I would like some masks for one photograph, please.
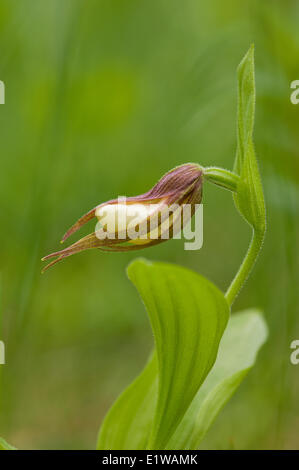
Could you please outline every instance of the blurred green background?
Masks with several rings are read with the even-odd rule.
[[[0,0],[0,78],[6,84],[6,103],[0,107],[1,164],[0,181],[1,207],[1,339],[5,341],[7,365],[1,366],[0,407],[0,435],[17,447],[25,449],[94,448],[99,425],[111,403],[142,368],[153,342],[147,316],[135,290],[126,277],[125,268],[137,254],[105,253],[95,250],[75,255],[41,276],[41,256],[60,248],[59,240],[67,228],[81,215],[98,203],[120,195],[136,195],[149,189],[164,172],[181,163],[190,161],[232,168],[236,145],[236,68],[252,41],[256,47],[257,108],[255,138],[267,203],[268,229],[263,252],[248,283],[234,306],[234,311],[256,305],[264,311],[270,330],[270,339],[259,356],[258,363],[212,427],[201,448],[240,449],[299,448],[299,366],[290,365],[290,342],[299,338],[298,297],[299,106],[290,104],[290,82],[299,78],[299,2],[295,0],[150,0],[55,0],[38,2],[33,0]],[[184,251],[183,242],[175,240],[141,252],[146,258],[178,263],[198,271],[212,280],[223,290],[228,286],[247,248],[251,232],[235,210],[229,193],[206,183],[204,190],[204,247],[198,252]],[[93,222],[79,236],[94,230]]]

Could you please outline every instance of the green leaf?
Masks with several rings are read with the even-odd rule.
[[[163,449],[178,425],[200,386],[214,363],[221,338],[229,316],[229,309],[223,295],[214,285],[204,278],[189,270],[177,266],[160,263],[147,263],[141,260],[137,260],[129,266],[128,275],[137,288],[147,308],[155,338],[159,375],[159,382],[157,406],[148,448]]]
[[[149,263],[138,259],[129,266],[128,275],[137,288],[146,306],[155,338],[157,361],[154,357],[143,373],[119,399],[105,419],[99,438],[98,448],[113,448],[122,449],[124,444],[130,448],[134,445],[141,449],[147,441],[147,448],[163,449],[182,419],[191,402],[215,361],[220,340],[228,320],[229,308],[223,294],[211,283],[201,276],[189,270],[177,266],[160,263]],[[158,394],[152,385],[156,376],[155,367],[158,368]],[[144,400],[142,405],[139,398],[149,397],[149,401],[146,400],[146,411],[143,415]],[[126,433],[125,437],[120,430],[121,437],[116,436],[121,427]],[[136,443],[135,429],[140,433]],[[153,387],[151,392],[147,389]],[[124,405],[127,409],[123,410]]]
[[[16,450],[16,448],[7,443],[4,439],[0,437],[0,450]]]
[[[249,310],[233,315],[230,319],[226,330],[221,341],[217,359],[212,370],[197,394],[170,442],[168,443],[167,448],[172,449],[197,449],[200,443],[219,412],[235,391],[250,369],[254,365],[258,351],[267,338],[267,327],[261,314],[255,310]]]
[[[234,167],[234,171],[240,175],[242,168],[244,162],[247,144],[252,139],[253,135],[255,108],[255,87],[254,64],[254,46],[252,45],[238,67],[237,73],[238,77],[238,104],[237,127],[237,153]]]
[[[153,420],[157,397],[158,384],[157,361],[156,355],[154,353],[142,372],[135,380],[120,396],[111,408],[107,414],[100,430],[97,447],[98,450],[138,450],[146,448]]]
[[[262,316],[258,311],[252,309],[233,315],[230,319],[221,341],[217,358],[213,368],[200,388],[173,436],[166,445],[167,449],[191,450],[197,448],[220,411],[236,390],[254,364],[259,350],[267,338],[267,327]],[[152,356],[142,373],[119,398],[111,409],[104,421],[100,435],[98,449],[144,449],[150,433],[157,396],[157,378],[158,374],[156,357]]]
[[[251,226],[263,237],[265,230],[265,208],[263,192],[259,171],[254,149],[253,140],[253,133],[255,109],[255,84],[254,61],[254,47],[252,46],[238,67],[238,105],[237,128],[237,152],[234,167],[234,171],[241,177],[237,188],[237,192],[234,196],[235,204],[239,211]]]

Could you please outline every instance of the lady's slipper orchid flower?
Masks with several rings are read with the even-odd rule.
[[[181,217],[181,208],[190,205],[189,221],[196,209],[196,205],[201,203],[202,195],[202,169],[199,165],[189,163],[177,167],[166,173],[152,189],[141,195],[133,197],[113,199],[97,206],[84,215],[67,231],[62,240],[62,243],[82,226],[93,218],[97,218],[98,222],[95,232],[88,235],[66,248],[46,256],[42,260],[58,257],[43,269],[44,271],[63,259],[71,255],[87,249],[98,248],[104,251],[132,251],[155,245],[174,237],[176,233],[182,229],[186,222],[186,217]]]

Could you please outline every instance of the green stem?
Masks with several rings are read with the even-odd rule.
[[[233,192],[237,192],[237,187],[240,179],[239,175],[236,174],[228,170],[222,168],[216,167],[206,167],[208,168],[203,168],[203,172],[204,176],[208,181],[224,188]]]
[[[264,232],[260,233],[253,230],[252,238],[247,252],[243,261],[235,277],[229,287],[225,295],[226,299],[231,307],[239,292],[245,283],[255,263],[262,245],[264,237]]]
[[[231,307],[241,289],[245,283],[255,263],[262,245],[265,231],[263,230],[259,232],[253,229],[252,238],[248,250],[242,263],[236,275],[230,285],[225,295],[226,299]],[[237,192],[240,179],[240,176],[228,170],[216,167],[208,167],[203,169],[203,174],[205,178],[212,183],[224,188],[233,192]]]

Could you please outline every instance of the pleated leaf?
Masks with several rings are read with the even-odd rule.
[[[191,405],[177,429],[173,437],[168,444],[167,448],[172,449],[197,449],[206,433],[219,412],[236,390],[255,362],[258,351],[265,341],[267,337],[267,327],[260,312],[253,310],[249,310],[233,315],[230,319],[221,341],[217,358],[215,365],[202,386],[199,390]]]
[[[106,416],[100,430],[97,447],[98,450],[136,450],[145,449],[147,445],[154,416],[155,408],[157,400],[158,379],[157,368],[157,359],[154,353],[140,375],[135,380],[119,397],[109,411]]]
[[[203,384],[200,388],[174,434],[166,445],[166,449],[192,450],[197,449],[205,435],[220,411],[236,390],[254,364],[259,350],[266,340],[268,334],[266,325],[261,314],[255,310],[248,310],[231,316],[220,344],[218,356],[214,366]],[[153,356],[139,377],[127,389],[120,397],[111,409],[103,424],[99,438],[98,449],[145,449],[150,435],[157,400],[158,380],[157,358]]]
[[[98,448],[112,448],[123,449],[124,443],[128,445],[128,440],[133,439],[135,447],[139,448],[147,441],[147,448],[156,449],[163,449],[176,429],[215,361],[220,341],[228,320],[229,308],[223,294],[210,282],[194,272],[177,266],[160,263],[149,263],[139,259],[128,267],[128,276],[137,288],[147,309],[154,334],[158,368],[158,392],[153,389],[151,393],[144,387],[143,393],[139,388],[140,384],[148,386],[150,372],[153,386],[155,359],[148,365],[146,370],[132,386],[125,393],[130,394],[120,398],[114,406],[121,408],[122,404],[126,406],[132,401],[132,413],[142,414],[141,425],[146,431],[140,434],[136,443],[136,437],[122,436],[120,440],[116,435],[120,427],[125,428],[127,423],[120,424],[119,411],[112,409],[104,422],[99,439]],[[152,404],[152,412],[145,411],[148,416],[147,425],[144,421],[143,408],[138,401],[139,394],[142,398],[148,393]],[[137,422],[130,418],[129,425],[141,429]],[[130,410],[122,411],[126,416],[130,416]],[[113,421],[113,416],[118,420],[118,424]]]

